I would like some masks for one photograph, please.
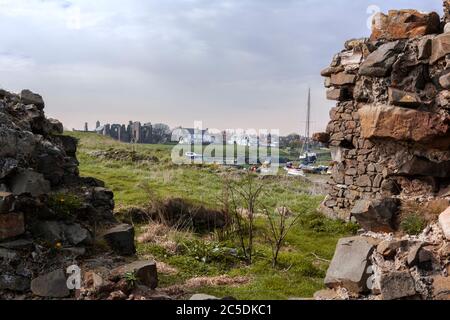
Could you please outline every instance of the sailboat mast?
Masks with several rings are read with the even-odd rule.
[[[305,143],[306,147],[306,152],[310,151],[309,150],[310,129],[310,125],[311,109],[311,90],[312,89],[308,88],[308,93],[307,110],[307,114],[306,131],[305,135],[306,139]]]

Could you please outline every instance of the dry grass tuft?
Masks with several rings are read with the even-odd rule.
[[[145,226],[143,232],[137,239],[138,243],[144,244],[148,243],[155,244],[164,248],[170,252],[176,252],[177,247],[177,243],[173,239],[179,231],[164,224],[160,223],[153,222]]]

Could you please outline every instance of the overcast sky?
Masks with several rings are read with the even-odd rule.
[[[341,50],[346,39],[370,35],[366,22],[377,6],[383,11],[390,9],[411,8],[442,13],[442,0],[386,0],[380,1],[350,0],[84,0],[0,0],[0,86],[12,92],[27,88],[44,95],[47,115],[61,120],[67,128],[82,128],[86,120],[93,127],[96,121],[115,123],[136,120],[144,122],[163,122],[173,126],[192,127],[197,119],[203,121],[204,127],[224,129],[233,128],[280,129],[283,134],[303,130],[308,86],[312,87],[313,119],[312,128],[316,131],[324,130],[328,119],[328,111],[334,103],[326,100],[320,70],[328,65],[334,53]]]

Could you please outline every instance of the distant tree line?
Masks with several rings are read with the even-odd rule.
[[[158,123],[153,125],[152,131],[152,135],[153,143],[158,144],[163,144],[171,142],[172,131],[168,125],[162,123]]]

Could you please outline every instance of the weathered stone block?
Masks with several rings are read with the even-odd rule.
[[[325,279],[325,285],[330,288],[335,288],[339,286],[343,286],[352,292],[358,293],[367,291],[367,280],[371,274],[368,271],[368,267],[370,263],[369,258],[375,248],[366,238],[360,237],[339,239],[336,250]]]
[[[393,272],[385,274],[382,274],[380,281],[380,287],[383,300],[394,300],[402,298],[407,298],[415,295],[416,293],[414,280],[408,271],[403,271],[399,272]]]
[[[6,214],[0,214],[0,240],[4,240],[22,235],[25,231],[24,215],[21,213],[10,213]]]
[[[439,218],[439,222],[440,226],[442,229],[447,240],[450,240],[450,207],[442,213],[440,214]]]
[[[396,213],[398,206],[398,202],[396,199],[386,198],[385,199],[369,200],[361,200],[357,201],[351,212],[352,215],[365,230],[377,232],[389,232],[393,231],[393,219]]]
[[[377,247],[377,252],[387,258],[393,258],[398,250],[402,247],[404,247],[407,243],[407,241],[395,240],[383,240]]]
[[[329,143],[330,137],[331,136],[327,133],[322,132],[320,133],[315,133],[313,136],[313,140],[321,143],[325,144]]]
[[[38,94],[36,94],[32,92],[29,90],[23,90],[20,95],[20,97],[23,103],[26,104],[33,104],[41,110],[44,109],[45,105],[43,98]]]
[[[418,45],[418,59],[420,60],[429,59],[432,53],[432,39],[433,38],[429,37],[421,40]]]
[[[18,292],[24,292],[29,290],[30,288],[30,280],[28,277],[20,276],[12,274],[1,274],[0,277],[0,291],[3,290],[8,290]]]
[[[66,223],[58,221],[42,221],[35,224],[32,229],[33,235],[38,238],[44,240],[50,244],[55,244],[59,242],[63,243],[67,243],[75,246],[83,244],[84,245],[88,245],[92,243],[92,237],[89,231],[80,225],[75,223]]]
[[[346,72],[342,72],[340,73],[331,75],[331,84],[337,86],[350,85],[354,84],[356,81],[356,75],[352,74],[344,73]]]
[[[400,141],[412,141],[422,143],[430,143],[436,146],[442,144],[447,146],[448,140],[449,124],[440,116],[434,113],[383,105],[375,106],[367,105],[362,107],[359,111],[361,126],[361,133],[362,137],[367,139],[376,138],[387,138]],[[443,140],[436,138],[445,138]]]
[[[351,94],[349,94],[349,92],[348,88],[342,87],[340,88],[335,88],[328,90],[327,91],[327,99],[330,100],[339,101],[343,101],[351,99]]]
[[[450,72],[447,73],[443,75],[439,78],[439,84],[445,89],[450,89]]]
[[[46,180],[42,174],[29,170],[23,170],[14,176],[11,181],[11,187],[12,193],[16,195],[29,194],[33,196],[39,196],[43,194],[47,194],[50,190],[50,183]]]
[[[450,53],[450,33],[445,33],[440,35],[439,35],[432,40],[432,51],[430,59],[430,63],[433,64],[437,62],[439,60],[443,58],[448,54]]]
[[[389,75],[392,69],[393,65],[396,61],[399,54],[404,48],[405,46],[404,42],[400,41],[396,41],[394,42],[390,42],[382,45],[375,51],[370,54],[367,58],[361,65],[359,70],[359,74],[364,76],[373,77],[385,77]]]
[[[111,248],[116,252],[123,255],[133,255],[136,251],[134,239],[135,232],[134,231],[134,227],[130,225],[125,224],[121,224],[106,231],[103,235],[103,237],[107,242]]]
[[[433,299],[436,300],[446,300],[446,301],[450,300],[450,276],[445,277],[443,276],[438,275],[433,277],[433,285],[432,283],[433,291]]]
[[[324,77],[331,77],[332,74],[336,74],[344,71],[344,68],[341,64],[340,66],[334,67],[331,66],[326,68],[321,71],[321,75]]]
[[[355,182],[355,185],[361,187],[371,187],[372,185],[372,183],[370,177],[367,175],[363,175],[358,177]]]
[[[375,14],[372,24],[372,31],[371,40],[377,40],[381,39],[392,40],[412,38],[440,32],[440,18],[438,14],[434,12],[428,13],[424,13],[414,10],[390,10],[387,15],[382,13]]]
[[[405,158],[404,163],[400,165],[396,171],[396,173],[400,175],[413,176],[433,177],[440,178],[446,178],[450,176],[450,161],[435,162],[422,157],[413,156],[412,158]]]
[[[389,99],[389,103],[393,105],[404,107],[410,107],[412,108],[420,106],[422,102],[421,101],[419,97],[414,93],[407,92],[405,91],[390,87],[388,90]]]
[[[42,297],[55,298],[64,298],[70,295],[70,292],[67,285],[67,279],[63,269],[59,269],[49,273],[36,278],[31,281],[31,289],[34,295]]]
[[[12,158],[0,158],[0,179],[3,179],[7,177],[13,173],[17,168],[18,166],[18,162],[16,159]]]

